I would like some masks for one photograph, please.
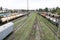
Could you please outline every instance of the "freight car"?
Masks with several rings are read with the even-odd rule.
[[[4,22],[12,20],[25,15],[27,14],[18,14],[16,15],[12,15],[7,17],[1,18],[0,19],[0,23],[4,23]]]
[[[57,27],[58,25],[58,19],[48,16],[46,18],[52,23],[56,25]]]
[[[42,16],[47,19],[51,22],[56,25],[58,25],[58,18],[56,18],[56,14],[52,14],[48,13],[44,12],[46,13],[42,12],[41,15]]]
[[[2,40],[6,37],[11,33],[13,32],[13,30],[14,24],[11,22],[8,23],[1,26],[0,27],[0,40]]]

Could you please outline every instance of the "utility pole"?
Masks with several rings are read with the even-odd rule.
[[[29,0],[27,0],[27,16],[29,16]]]

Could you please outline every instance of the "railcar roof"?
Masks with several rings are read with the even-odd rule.
[[[1,26],[0,27],[0,33],[9,27],[13,25],[13,23],[11,22],[8,23]]]

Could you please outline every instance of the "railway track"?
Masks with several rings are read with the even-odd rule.
[[[22,23],[17,26],[14,31],[15,31],[21,27],[18,27],[26,24],[26,22],[24,22],[28,19],[26,17],[23,21],[22,19]],[[21,22],[21,21],[20,20],[20,22]]]
[[[56,40],[59,40],[58,35],[57,37],[57,33],[54,29],[53,31],[53,27],[52,29],[50,24],[49,26],[46,22],[46,24],[53,33],[54,33]]]
[[[14,28],[14,32],[10,35],[11,36],[4,40],[16,40],[15,37],[16,36],[15,33],[17,33],[18,38],[16,39],[21,40],[21,39],[24,40],[24,39],[27,38],[27,40],[48,40],[48,38],[47,39],[46,38],[44,39],[44,37],[46,36],[44,33],[43,29],[42,29],[42,25],[38,17],[36,16],[36,18],[34,19],[34,22],[33,22],[34,24],[31,27],[30,24],[28,25],[28,22],[30,22],[32,17],[28,20],[28,22],[26,21],[28,17],[23,19],[21,19],[21,21],[18,19],[17,20],[13,21],[15,23],[19,22],[18,26],[17,26]],[[56,37],[56,40],[59,40],[57,36],[57,32],[56,29],[53,28],[53,26],[51,24],[48,23],[44,20],[42,19],[44,23],[47,26],[47,25],[49,30],[51,30],[52,32],[55,36]],[[28,31],[31,31],[28,33]],[[27,35],[26,38],[25,35]],[[19,20],[19,21],[17,21],[17,20]],[[21,32],[20,34],[19,32]],[[27,33],[29,34],[27,35]],[[20,36],[18,36],[19,34]],[[26,34],[25,33],[26,32]],[[16,22],[17,21],[17,22]],[[21,23],[20,22],[21,22]],[[27,26],[26,25],[27,25]],[[30,27],[29,26],[30,26]],[[28,29],[27,29],[28,28]],[[17,32],[18,32],[18,33]],[[28,37],[27,37],[28,36]],[[25,37],[25,38],[24,38]],[[24,38],[24,39],[23,39]]]
[[[40,21],[38,19],[39,23],[38,21],[38,26],[40,33],[41,40],[45,40],[44,37],[44,33],[42,27],[43,27]],[[47,40],[47,39],[46,38],[46,40]]]
[[[14,36],[16,32],[20,29],[26,24],[26,21],[28,17],[26,17],[20,20],[19,20],[19,23],[18,26],[14,30],[13,33],[8,37],[3,40],[13,40],[14,39]],[[14,20],[15,24],[18,19],[17,20]],[[20,24],[20,22],[23,22]],[[19,19],[20,19],[20,18]]]
[[[53,26],[42,19],[44,22],[53,33],[54,33],[56,40],[60,40],[59,39],[57,35],[57,30],[53,28]]]
[[[55,30],[56,33],[58,29],[55,25],[53,27],[50,22],[49,24],[48,21],[48,20],[44,18],[44,20],[47,20],[45,22],[49,25],[50,25],[53,30]]]
[[[17,29],[19,24],[23,25],[21,24],[28,18],[26,17],[25,17],[20,20],[16,20],[18,21],[14,22],[14,29]]]
[[[27,40],[35,40],[36,28],[36,23],[35,21],[33,25],[30,33]],[[36,19],[35,20],[36,22]]]
[[[35,37],[36,35],[35,40],[42,40],[42,33],[41,26],[39,25],[37,17],[36,18],[36,28],[37,26],[36,31],[36,33]]]
[[[46,25],[55,33],[56,36],[58,34],[56,33],[57,31],[49,24],[45,21],[43,20]]]
[[[51,24],[48,23],[51,27],[54,31],[55,30],[56,33],[58,29],[59,28],[56,29],[55,27],[57,26],[53,27]],[[47,23],[47,22],[46,21],[46,23]]]
[[[39,21],[37,17],[36,17],[35,21],[33,25],[30,33],[28,37],[28,40],[43,40],[43,33],[40,23],[37,21]]]
[[[14,23],[17,21],[22,19],[24,17],[19,17],[21,18],[18,18],[12,21]]]
[[[3,40],[10,40],[14,39],[14,36],[17,31],[23,27],[26,23],[25,21],[24,23],[20,24],[15,28],[13,32],[10,36],[11,37],[9,37]]]

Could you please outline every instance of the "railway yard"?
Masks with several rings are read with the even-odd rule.
[[[29,16],[26,15],[22,17],[20,17],[11,21],[12,22],[14,23],[14,28],[12,33],[10,34],[5,38],[2,40],[60,40],[60,37],[59,39],[60,36],[59,37],[56,35],[60,35],[58,33],[57,30],[58,32],[58,27],[50,22],[50,21],[45,18],[37,13],[38,12],[33,12],[29,14]],[[9,20],[9,22],[10,22],[10,21]]]

